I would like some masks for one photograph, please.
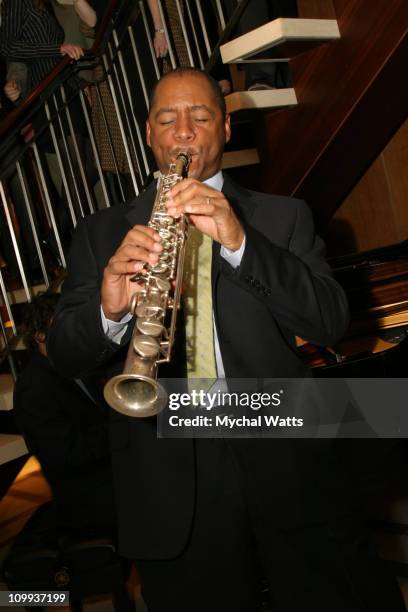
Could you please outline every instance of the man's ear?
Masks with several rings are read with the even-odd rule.
[[[150,130],[150,126],[148,118],[146,121],[146,141],[149,147],[151,147]]]
[[[227,115],[225,119],[224,125],[225,137],[225,142],[229,142],[229,141],[231,137],[231,132],[230,115]]]

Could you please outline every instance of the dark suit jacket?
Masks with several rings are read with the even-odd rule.
[[[344,333],[348,316],[347,302],[342,290],[334,280],[324,257],[324,244],[315,234],[311,215],[304,202],[250,191],[235,184],[226,176],[223,190],[244,225],[246,246],[241,265],[235,271],[220,255],[220,245],[214,242],[212,270],[213,304],[222,357],[227,377],[295,377],[304,375],[306,370],[297,353],[294,335],[320,345],[330,344]],[[111,436],[122,553],[137,558],[171,558],[183,550],[191,526],[194,502],[194,440],[156,439],[155,419],[130,419],[114,413],[111,420]],[[106,366],[122,349],[107,339],[103,332],[100,314],[100,289],[104,267],[134,223],[148,223],[156,188],[152,186],[128,206],[118,206],[86,219],[79,226],[73,240],[69,261],[69,273],[49,337],[49,353],[56,366],[70,376],[85,375],[98,366]],[[231,445],[241,464],[242,469],[261,496],[261,502],[270,506],[271,519],[285,526],[320,520],[336,512],[344,512],[343,495],[334,495],[339,489],[339,478],[333,473],[323,445],[306,440],[232,440]],[[130,330],[122,342],[128,341]]]
[[[88,529],[95,527],[108,526],[114,531],[115,517],[113,498],[112,473],[109,448],[108,421],[104,407],[95,404],[76,383],[61,376],[52,366],[47,358],[39,353],[34,353],[26,367],[17,379],[14,392],[14,412],[17,423],[25,439],[28,448],[40,461],[44,474],[50,484],[56,506],[58,523],[66,527],[72,527]]]

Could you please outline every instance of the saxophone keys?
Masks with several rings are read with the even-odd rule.
[[[141,273],[138,273],[129,278],[130,282],[136,282],[140,284],[145,284],[146,282],[146,277],[145,275]]]
[[[154,277],[154,281],[157,289],[161,292],[164,293],[170,291],[171,285],[169,281],[165,278],[158,277]]]
[[[159,263],[161,263],[161,264],[170,262],[172,258],[172,253],[168,250],[163,250],[160,256]]]
[[[162,334],[164,330],[164,326],[157,320],[147,318],[139,317],[136,322],[137,328],[141,333],[148,336],[157,337]]]
[[[151,273],[155,275],[158,274],[163,274],[166,272],[167,266],[166,264],[161,263],[160,259],[157,264],[151,265],[149,265],[149,269]]]
[[[181,305],[180,300],[177,301],[177,303],[173,297],[169,297],[167,307],[170,309],[174,309],[176,306],[177,310],[179,310],[181,309]]]
[[[160,345],[156,339],[151,336],[143,335],[136,335],[133,340],[133,348],[141,357],[146,358],[152,358],[160,353]]]
[[[136,309],[136,316],[147,319],[152,318],[160,319],[158,318],[164,317],[164,312],[165,314],[164,308],[159,305],[150,304],[146,304],[142,303],[143,304],[138,305]]]

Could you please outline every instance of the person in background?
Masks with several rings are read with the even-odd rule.
[[[64,56],[77,60],[83,56],[83,49],[78,45],[64,43],[65,32],[54,13],[54,0],[3,0],[1,7],[0,54],[8,64],[7,81],[4,88],[4,93],[13,104],[20,104],[29,93],[41,83]],[[60,233],[63,240],[67,240],[71,229],[71,223],[68,212],[66,191],[62,184],[61,171],[50,132],[47,128],[48,122],[45,110],[42,106],[31,118],[31,124],[26,126],[25,137],[29,140],[35,136],[40,153],[46,155],[48,170],[58,195],[56,211]],[[32,280],[43,279],[40,268],[32,231],[18,177],[15,173],[10,178],[10,187],[17,213],[17,217],[22,230],[22,247],[26,254],[26,267]],[[70,111],[80,152],[85,151],[86,130],[78,100],[74,99],[70,106]],[[87,173],[90,184],[95,182],[95,173],[91,166],[87,163]],[[13,250],[7,259],[11,269],[15,267]],[[65,84],[65,90],[68,98],[72,89],[70,79]],[[68,183],[73,193],[73,180],[68,172]],[[67,141],[71,151],[73,150],[72,139],[68,136]],[[64,147],[59,140],[61,154],[64,158]],[[87,160],[85,152],[83,156]]]
[[[92,125],[102,169],[112,188],[112,194],[116,194],[115,183],[115,176],[119,173],[121,182],[124,189],[125,197],[129,196],[134,193],[131,182],[129,164],[118,119],[118,115],[107,80],[106,73],[101,60],[92,72],[92,81],[87,90],[91,113]],[[102,0],[75,0],[74,8],[80,20],[80,28],[87,38],[94,39],[99,25],[103,18],[108,4]],[[98,82],[99,96],[97,88],[96,82]]]
[[[85,0],[74,0],[73,4],[76,12],[78,16],[88,27],[93,28],[95,27],[98,20],[103,16],[103,12],[106,7],[106,2],[99,0],[95,0],[88,2]]]
[[[297,17],[297,0],[250,0],[248,5],[241,17],[237,30],[236,36],[244,34],[259,27],[272,20],[282,17]],[[267,63],[248,63],[244,64],[245,78],[245,82],[247,90],[258,90],[291,87],[291,78],[288,65],[287,63],[275,63],[271,62]],[[226,0],[227,15],[230,17],[237,4],[236,0]],[[268,51],[259,55],[259,57],[268,58]]]
[[[89,382],[87,387],[81,380],[67,380],[55,370],[48,359],[46,345],[47,334],[59,298],[59,294],[45,293],[37,296],[26,307],[23,320],[23,335],[25,344],[31,355],[28,363],[17,379],[14,392],[14,412],[16,421],[24,437],[29,451],[37,457],[42,467],[44,475],[50,484],[55,504],[58,526],[64,529],[83,530],[88,534],[94,531],[105,531],[113,535],[115,531],[115,516],[107,423],[107,409],[101,397]]]
[[[4,88],[4,93],[11,102],[17,103],[20,98],[25,98],[27,91],[28,69],[26,64],[22,62],[10,62],[7,66],[6,82]]]
[[[155,53],[157,58],[163,58],[167,55],[168,51],[168,45],[166,40],[164,27],[160,13],[157,0],[148,0],[148,4],[155,29],[154,42]]]
[[[41,82],[49,73],[63,56],[67,55],[71,58],[77,60],[83,55],[83,49],[77,45],[64,44],[64,32],[56,18],[49,0],[3,0],[1,7],[0,54],[8,61],[24,62],[29,64],[27,88],[27,93]]]
[[[12,103],[16,103],[17,102],[21,95],[21,88],[18,83],[14,80],[10,79],[12,80],[7,80],[4,86],[4,92],[6,96]]]
[[[177,65],[181,67],[186,67],[190,66],[190,62],[177,8],[175,0],[165,0],[165,4],[176,53],[177,61]],[[171,64],[167,57],[168,53],[168,44],[166,39],[164,26],[159,9],[157,0],[147,0],[155,29],[154,42],[156,57],[163,59],[163,74],[171,70]],[[212,72],[212,75],[218,82],[224,95],[228,95],[231,91],[230,75],[227,67],[219,61]],[[214,19],[207,26],[212,25],[214,30]],[[211,8],[209,12],[209,17],[213,16]],[[181,2],[182,11],[183,9],[183,3]]]
[[[14,220],[18,218],[18,223],[14,225],[25,270],[31,280],[38,280],[38,255],[23,195],[17,173],[8,171],[3,177],[3,187],[8,197]],[[3,104],[1,119],[11,112],[22,100],[26,94],[27,86],[27,64],[20,62],[9,62],[1,61],[2,73],[1,84]],[[8,289],[19,287],[19,268],[12,240],[5,215],[3,210],[0,215],[0,233],[2,252],[4,256],[4,279]],[[41,275],[40,281],[44,280]]]

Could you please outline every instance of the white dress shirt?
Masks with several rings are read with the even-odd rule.
[[[101,314],[103,329],[108,338],[114,342],[119,344],[126,331],[128,324],[132,318],[131,313],[128,313],[118,322],[107,319],[104,314],[103,310],[101,305]],[[234,268],[239,266],[244,252],[246,239],[245,236],[241,246],[237,251],[232,251],[222,246],[220,252],[221,256]],[[225,372],[222,360],[217,332],[213,315],[213,324],[214,342],[215,358],[218,378],[225,378]],[[224,179],[221,170],[215,175],[203,183],[219,191],[222,190]]]

